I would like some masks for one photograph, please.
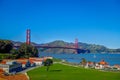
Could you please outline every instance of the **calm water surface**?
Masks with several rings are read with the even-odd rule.
[[[82,58],[84,58],[88,61],[99,62],[104,59],[104,60],[110,64],[111,66],[115,64],[119,64],[120,66],[120,54],[112,54],[108,53],[102,54],[95,54],[91,53],[87,54],[61,54],[47,53],[40,53],[39,55],[40,57],[47,56],[51,56],[55,58],[62,59],[67,60],[65,61],[76,63],[80,63]]]

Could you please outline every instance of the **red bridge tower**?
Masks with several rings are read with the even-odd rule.
[[[75,48],[78,49],[78,39],[76,37],[75,42]]]
[[[31,39],[30,41],[31,37],[30,34],[31,36],[30,29],[27,29],[26,34],[26,44],[30,45],[31,43]]]
[[[75,51],[76,55],[78,52],[78,46],[79,48],[78,43],[78,39],[76,37],[74,45],[76,49]]]

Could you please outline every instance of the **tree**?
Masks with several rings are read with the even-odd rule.
[[[15,55],[18,54],[18,50],[16,49],[12,49],[10,52],[10,53]]]
[[[44,66],[48,67],[45,69],[48,71],[50,66],[53,64],[53,60],[51,59],[46,59],[44,62]]]
[[[82,58],[82,61],[80,63],[84,66],[85,66],[87,62],[85,58]]]
[[[0,40],[0,53],[9,53],[10,51],[13,47],[13,43],[9,40]]]
[[[10,57],[11,59],[15,59],[19,58],[19,54],[20,54],[17,49],[13,49],[10,51],[11,55]]]
[[[18,51],[19,52],[19,56],[23,58],[36,57],[38,57],[38,52],[37,48],[31,45],[29,45],[25,43],[21,44],[21,45]]]

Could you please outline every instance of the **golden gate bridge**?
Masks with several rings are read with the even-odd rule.
[[[34,45],[36,48],[56,48],[69,49],[74,49],[75,51],[75,53],[84,53],[85,52],[90,53],[88,52],[90,51],[79,48],[78,41],[78,39],[75,39],[74,46],[55,46],[41,45],[36,45],[38,44]],[[31,31],[32,30],[28,29],[26,31],[26,44],[29,45],[31,44]],[[15,48],[19,48],[21,46],[19,45],[14,45]]]

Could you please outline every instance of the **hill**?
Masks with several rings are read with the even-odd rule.
[[[120,49],[110,49],[102,45],[90,44],[79,42],[78,45],[80,49],[85,50],[87,50],[83,53],[87,53],[89,49],[90,54],[91,53],[120,53]],[[67,49],[53,48],[55,49],[51,48],[47,49],[43,48],[38,49],[41,51],[39,52],[50,53],[75,53],[75,50],[71,49]],[[35,44],[40,45],[55,46],[65,47],[64,46],[74,47],[74,43],[69,43],[61,40],[57,40],[52,42],[42,44],[32,43],[32,45],[37,45]],[[15,42],[13,41],[14,44],[19,44],[20,46],[21,42]]]
[[[120,49],[110,49],[102,45],[90,44],[79,42],[78,44],[79,48],[83,50],[88,50],[84,52],[87,53],[89,49],[90,54],[91,53],[120,53]],[[74,53],[75,51],[76,50],[68,49],[61,49],[57,48],[59,49],[39,49],[43,52],[48,53]],[[65,42],[61,40],[57,40],[49,43],[43,44],[41,45],[55,46],[62,46],[60,47],[64,46],[67,46],[74,47],[74,43],[71,43]]]

